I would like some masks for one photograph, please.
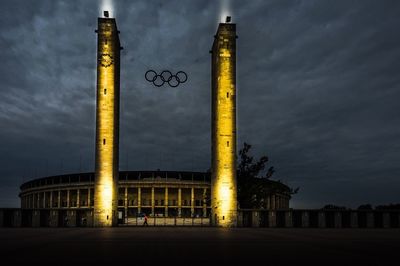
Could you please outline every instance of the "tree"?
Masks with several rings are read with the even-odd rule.
[[[329,204],[325,205],[322,209],[338,210],[345,210],[348,209],[344,206],[339,206],[332,204]]]
[[[268,156],[263,156],[257,161],[255,161],[254,157],[249,155],[251,145],[245,142],[242,149],[239,152],[239,160],[237,170],[238,201],[241,208],[260,208],[265,207],[265,199],[272,194],[278,193],[287,194],[288,196],[298,193],[299,188],[294,189],[290,188],[279,181],[275,181],[269,180],[275,171],[273,166],[269,167],[265,175],[259,175],[265,168],[268,161]]]
[[[361,205],[356,209],[361,210],[372,210],[373,209],[371,204],[364,204],[362,205]]]
[[[380,210],[400,210],[400,203],[394,204],[390,203],[392,204],[384,205],[379,205],[375,207],[375,209]]]

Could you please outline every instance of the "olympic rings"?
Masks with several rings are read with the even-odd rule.
[[[183,71],[178,71],[174,76],[171,71],[167,70],[163,70],[160,74],[157,74],[157,72],[153,70],[148,70],[145,74],[145,78],[148,82],[152,82],[154,86],[159,87],[163,86],[166,82],[170,87],[176,87],[182,83],[186,82],[188,78],[187,74]]]

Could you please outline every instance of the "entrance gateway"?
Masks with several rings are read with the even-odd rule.
[[[236,25],[230,22],[230,17],[227,17],[226,23],[220,23],[211,50],[211,61],[212,75],[211,79],[212,101],[212,132],[211,185],[211,223],[216,226],[229,227],[237,226],[237,196],[236,173],[236,37]],[[118,200],[117,184],[119,177],[119,143],[120,79],[120,53],[121,47],[115,18],[109,18],[106,10],[103,18],[98,18],[98,28],[96,32],[98,37],[97,52],[96,125],[95,164],[94,209],[94,226],[114,226],[118,224],[118,219],[122,219],[122,214],[117,212]]]

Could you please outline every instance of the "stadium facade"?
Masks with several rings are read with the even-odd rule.
[[[206,172],[147,171],[120,171],[117,186],[117,216],[120,224],[135,224],[135,219],[141,214],[145,214],[150,217],[189,218],[210,218],[211,206],[211,174]],[[22,184],[20,188],[21,208],[25,210],[41,210],[43,220],[52,220],[61,226],[67,222],[77,225],[94,225],[95,197],[95,173],[78,173],[73,174],[45,177],[32,180]],[[269,210],[289,209],[290,193],[277,193],[267,198],[265,208]],[[53,213],[58,217],[52,217]],[[208,220],[202,223],[207,224]]]

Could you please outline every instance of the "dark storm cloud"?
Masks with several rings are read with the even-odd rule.
[[[400,113],[397,102],[399,98],[400,38],[398,34],[400,5],[394,1],[231,1],[230,7],[234,22],[238,22],[238,144],[246,141],[253,144],[256,157],[266,153],[277,170],[275,177],[302,189],[293,199],[294,207],[319,207],[327,202],[353,206],[366,202],[383,203],[398,201],[397,192],[400,188],[398,159],[400,155]],[[94,156],[96,38],[95,31],[100,3],[92,1],[3,1],[0,6],[3,13],[0,19],[0,45],[2,51],[0,69],[0,135],[2,142],[0,148],[1,206],[16,206],[19,183],[36,176],[93,170]],[[120,169],[208,170],[210,162],[210,49],[216,29],[220,6],[219,1],[113,1],[123,47],[121,66],[121,108]],[[178,70],[186,70],[190,81],[174,89],[152,87],[144,79],[144,73],[149,68]]]

